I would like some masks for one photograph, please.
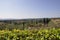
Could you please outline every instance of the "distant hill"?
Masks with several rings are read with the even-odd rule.
[[[17,29],[34,29],[37,28],[35,29],[39,28],[44,27],[42,28],[51,27],[59,27],[60,25],[60,18],[34,18],[32,19],[0,19],[0,29],[6,29],[6,28],[11,30],[12,29],[16,28]]]

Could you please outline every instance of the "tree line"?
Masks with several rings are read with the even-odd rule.
[[[0,20],[0,29],[2,30],[3,29],[7,29],[11,30],[15,28],[16,29],[23,29],[24,31],[25,27],[27,29],[30,27],[37,27],[38,26],[39,27],[44,26],[44,28],[46,24],[48,27],[48,23],[52,20],[49,18],[40,18],[38,19],[29,19],[17,20]],[[42,26],[42,24],[43,24],[43,25]]]

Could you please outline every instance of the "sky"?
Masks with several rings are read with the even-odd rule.
[[[45,18],[48,17],[46,18],[56,17],[60,17],[60,0],[0,0],[0,18],[3,19],[9,18],[18,19],[31,18]]]

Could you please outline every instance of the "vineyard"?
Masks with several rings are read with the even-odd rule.
[[[23,30],[13,29],[12,31],[6,30],[0,30],[0,40],[60,40],[60,28],[57,29],[53,28],[51,29],[43,29],[35,30],[37,29],[33,30]]]

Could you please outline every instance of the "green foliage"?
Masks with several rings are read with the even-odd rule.
[[[0,40],[60,40],[60,28],[58,29],[52,28],[54,29],[46,29],[34,30],[19,30],[15,29],[11,31],[7,30],[0,30]]]

